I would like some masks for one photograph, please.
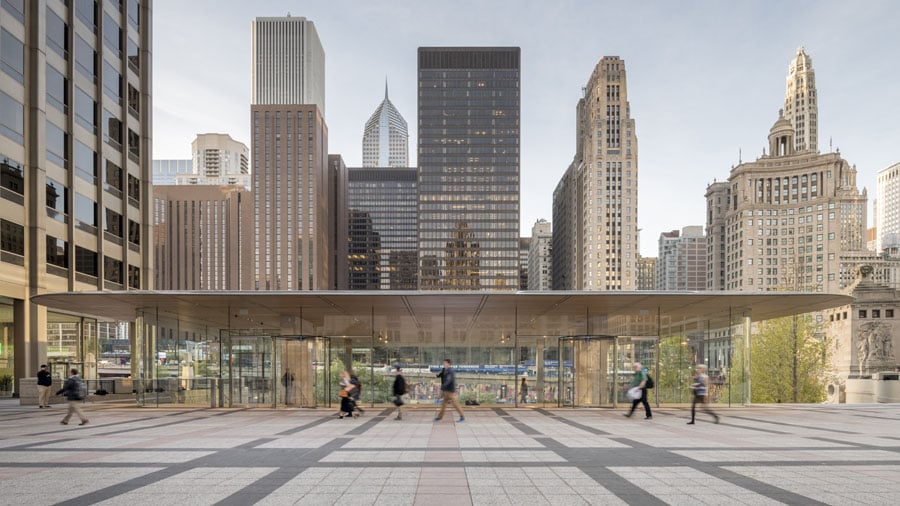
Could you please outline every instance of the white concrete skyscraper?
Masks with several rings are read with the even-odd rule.
[[[818,148],[817,140],[818,120],[817,93],[816,95],[815,75],[810,56],[806,54],[804,48],[800,47],[790,64],[786,84],[786,92],[784,104],[784,117],[790,122],[794,129],[794,152],[810,151],[816,152]]]
[[[879,171],[877,175],[877,202],[875,206],[876,222],[876,254],[885,251],[896,252],[900,247],[900,163],[895,163]]]
[[[363,138],[363,167],[408,167],[408,128],[405,120],[389,99],[387,83],[385,83],[385,94],[384,99],[366,123]]]
[[[316,105],[324,116],[325,106],[325,54],[313,22],[303,17],[259,17],[253,20],[251,28],[252,60],[251,64],[252,78],[252,105],[297,104]]]

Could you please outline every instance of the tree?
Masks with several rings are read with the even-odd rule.
[[[679,403],[690,402],[692,394],[689,388],[694,367],[692,350],[688,344],[686,336],[681,335],[676,335],[661,338],[659,344],[659,368],[658,375],[655,379],[658,401],[662,403]],[[645,364],[645,367],[649,367],[653,364]]]
[[[751,338],[750,353],[751,401],[755,403],[781,403],[785,402],[814,403],[825,401],[825,386],[829,348],[824,338],[817,335],[815,322],[810,314],[792,316],[769,320],[758,323],[756,332]]]

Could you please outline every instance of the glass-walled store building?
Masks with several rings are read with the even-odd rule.
[[[456,368],[460,399],[472,403],[556,407],[613,407],[623,404],[634,361],[643,363],[657,382],[651,398],[656,403],[690,402],[690,371],[697,362],[707,364],[713,379],[712,396],[739,405],[749,400],[749,353],[731,353],[747,346],[752,321],[810,312],[849,303],[848,296],[823,294],[623,292],[605,295],[581,292],[503,293],[322,292],[306,293],[268,292],[122,292],[118,293],[73,293],[37,296],[33,300],[56,311],[88,312],[102,319],[131,321],[128,383],[142,405],[179,404],[231,407],[328,407],[337,400],[337,377],[342,369],[354,369],[363,383],[362,401],[367,404],[387,403],[391,398],[392,368],[400,364],[411,386],[412,403],[433,404],[441,397],[436,374],[442,360],[449,357]],[[521,396],[523,379],[527,393]]]

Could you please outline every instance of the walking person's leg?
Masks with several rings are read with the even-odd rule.
[[[691,410],[691,418],[690,422],[687,423],[689,424],[694,424],[695,422],[695,417],[696,405],[698,401],[698,396],[694,395],[692,399]]]
[[[719,416],[714,412],[710,408],[706,398],[704,396],[703,400],[702,407],[704,411],[705,412],[714,418],[714,423],[719,423]]]
[[[75,412],[76,408],[75,401],[70,400],[68,403],[67,412],[61,422],[63,424],[67,424],[70,419]]]
[[[78,404],[81,401],[76,401],[71,404],[75,414],[79,417],[82,425],[86,424],[89,421],[83,412]]]
[[[451,393],[451,401],[454,407],[458,413],[460,417],[460,421],[464,419],[464,414],[460,405],[457,399],[457,395],[455,393]]]
[[[437,416],[435,420],[441,420],[444,416],[448,401],[449,397],[449,392],[442,392],[442,396],[441,407]]]
[[[640,399],[633,399],[631,407],[629,411],[625,416],[628,417],[632,416],[634,412],[638,405],[641,401]]]
[[[652,418],[652,414],[650,406],[648,400],[648,394],[647,389],[642,389],[642,393],[640,401],[643,405],[645,410],[646,418]]]

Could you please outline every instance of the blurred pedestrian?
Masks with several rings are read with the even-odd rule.
[[[703,364],[698,364],[695,368],[695,374],[691,388],[694,393],[691,408],[691,420],[687,424],[691,425],[695,423],[695,419],[696,407],[699,402],[701,409],[706,413],[710,415],[714,418],[714,423],[719,424],[719,416],[710,409],[707,404],[708,394],[708,377],[706,373],[707,366]]]
[[[405,398],[409,392],[409,385],[402,373],[400,366],[396,366],[396,373],[392,389],[394,397],[394,403],[397,409],[397,415],[395,420],[402,420],[402,413],[401,408],[404,403],[405,405]]]
[[[62,395],[66,397],[68,402],[68,408],[67,413],[60,423],[66,426],[73,414],[77,414],[81,421],[79,425],[86,425],[89,421],[81,410],[79,405],[84,399],[87,394],[87,389],[83,379],[78,376],[78,369],[71,368],[69,377],[65,382],[62,388],[55,395]]]
[[[441,386],[442,402],[440,410],[434,421],[440,421],[443,417],[448,403],[453,405],[453,406],[459,414],[458,422],[465,422],[464,414],[457,400],[455,374],[452,368],[452,364],[450,359],[444,359],[441,372],[437,375],[441,380]]]
[[[528,392],[528,387],[525,376],[523,377],[521,383],[519,391],[520,397],[520,404],[527,404]]]
[[[624,416],[631,417],[639,404],[643,404],[645,411],[645,419],[652,419],[652,412],[647,397],[647,373],[642,370],[642,366],[639,362],[635,362],[633,365],[634,376],[630,385],[631,388],[637,388],[640,394],[640,396],[632,400],[632,405],[630,411]]]

